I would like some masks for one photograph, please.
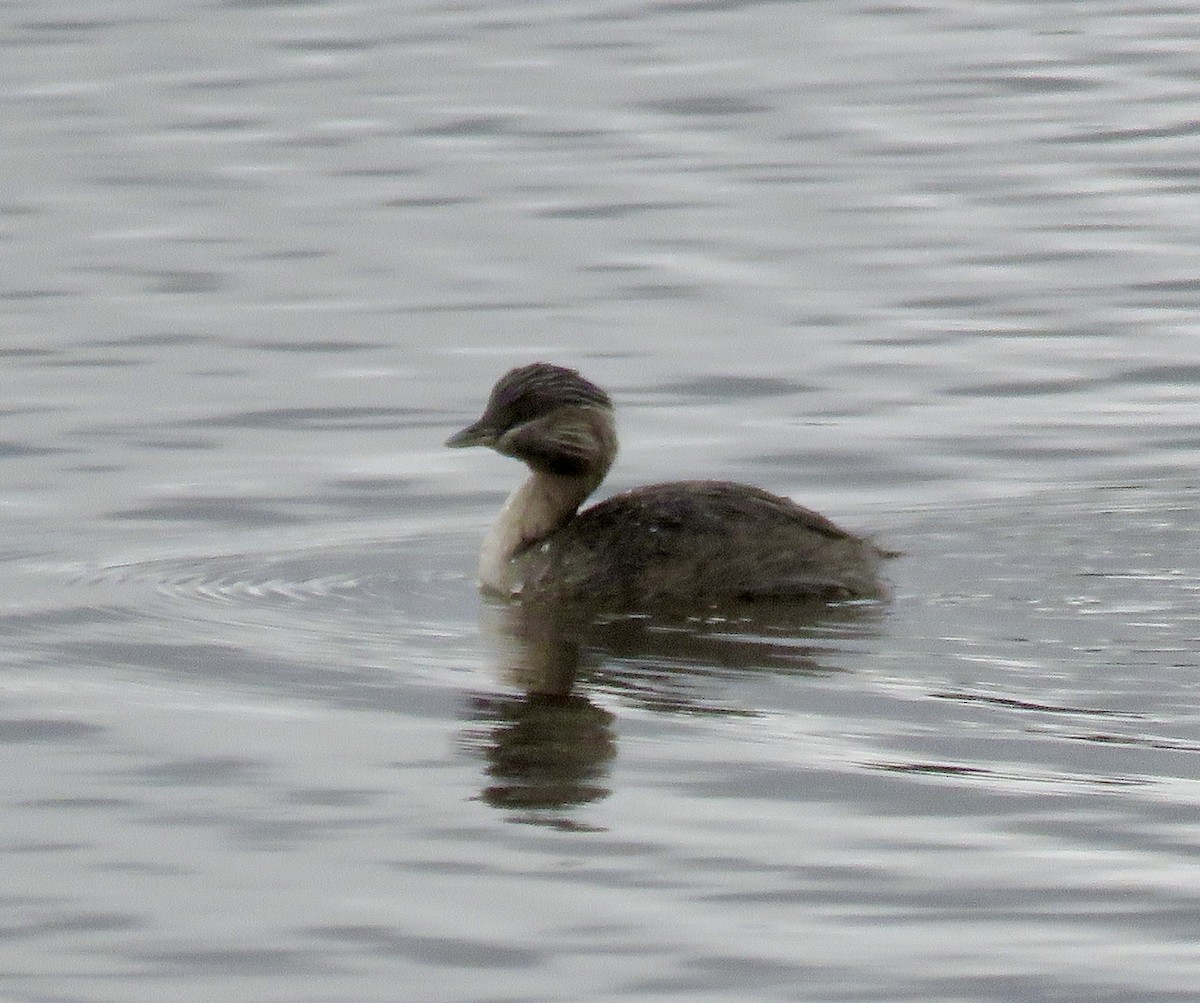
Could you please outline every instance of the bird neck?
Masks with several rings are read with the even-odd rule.
[[[512,558],[548,536],[571,519],[581,504],[598,486],[606,470],[577,476],[565,476],[536,471],[509,496],[483,545],[479,569],[480,583],[488,589],[511,595],[520,588],[519,569],[513,566]]]

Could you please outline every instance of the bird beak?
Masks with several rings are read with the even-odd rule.
[[[446,440],[445,445],[452,448],[459,448],[475,446],[492,446],[496,440],[495,433],[480,421],[459,431]]]

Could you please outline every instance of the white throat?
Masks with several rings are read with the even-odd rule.
[[[520,592],[522,582],[519,562],[514,562],[513,557],[530,545],[548,536],[572,517],[582,502],[594,489],[599,481],[588,477],[568,477],[535,472],[510,495],[483,543],[479,567],[480,585],[497,592],[510,595]]]

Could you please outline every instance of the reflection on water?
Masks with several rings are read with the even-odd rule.
[[[464,743],[481,751],[486,758],[489,783],[482,792],[482,799],[492,806],[512,811],[518,820],[562,825],[567,817],[558,811],[603,799],[610,794],[606,768],[616,754],[616,741],[612,731],[613,715],[581,695],[532,692],[517,696],[476,696],[470,700],[469,715],[478,724],[464,733]],[[541,810],[554,810],[553,815],[536,814]]]
[[[475,695],[465,713],[475,724],[464,734],[464,744],[484,754],[491,784],[482,791],[485,802],[514,812],[514,819],[542,824],[572,825],[569,814],[546,814],[548,809],[567,809],[605,797],[611,792],[605,783],[606,764],[618,753],[612,714],[593,703],[596,695],[616,696],[626,705],[660,713],[723,717],[753,717],[757,711],[721,701],[720,682],[763,672],[815,675],[844,671],[830,639],[873,636],[883,608],[879,602],[747,604],[690,615],[598,615],[570,604],[485,600],[482,625],[498,677],[519,692],[513,696]]]
[[[832,653],[829,642],[836,637],[868,636],[881,619],[885,605],[878,601],[835,603],[742,603],[695,612],[599,615],[567,604],[487,600],[483,615],[483,630],[501,664],[500,673],[509,683],[528,692],[566,694],[579,682],[593,687],[601,683],[618,688],[625,673],[641,680],[663,680],[664,692],[659,698],[647,698],[649,706],[680,712],[705,712],[707,708],[682,696],[672,699],[666,693],[671,678],[766,670],[790,673],[818,673],[836,671],[827,661]]]

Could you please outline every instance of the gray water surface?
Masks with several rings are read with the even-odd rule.
[[[1068,3],[63,3],[7,3],[0,52],[0,255],[0,997],[7,1002],[656,1000],[1191,1001],[1200,982],[1200,520],[1197,516],[1200,264],[1200,16],[1190,4]],[[788,494],[898,549],[891,601],[797,620],[720,618],[612,623],[569,652],[521,643],[472,582],[478,541],[521,470],[500,456],[443,450],[507,367],[539,358],[579,367],[617,400],[623,453],[605,491],[672,477],[731,477]]]

